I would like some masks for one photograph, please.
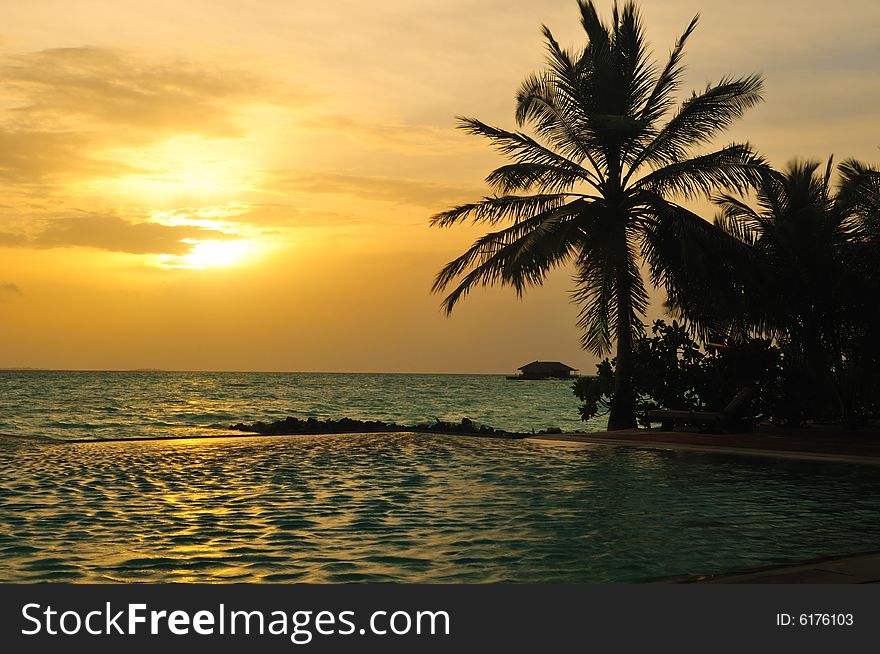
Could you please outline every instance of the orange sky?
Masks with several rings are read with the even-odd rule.
[[[346,371],[507,372],[532,359],[558,359],[590,372],[595,358],[580,350],[565,270],[519,302],[509,289],[475,292],[447,319],[428,290],[439,267],[467,247],[478,232],[472,228],[429,230],[429,215],[483,193],[482,179],[498,161],[482,141],[454,130],[454,115],[464,114],[507,127],[513,126],[513,95],[521,79],[542,63],[541,23],[547,23],[563,44],[581,43],[575,0],[545,0],[515,4],[493,0],[388,0],[322,3],[282,1],[31,1],[0,6],[0,367]],[[768,100],[728,134],[729,140],[748,139],[779,166],[793,156],[880,159],[880,44],[876,37],[880,5],[872,0],[842,0],[817,10],[804,1],[645,0],[641,4],[650,42],[662,56],[695,12],[703,17],[689,47],[687,83],[697,89],[727,74],[764,73]]]

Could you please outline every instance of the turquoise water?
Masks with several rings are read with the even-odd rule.
[[[358,435],[63,444],[0,438],[0,581],[148,582],[584,582],[641,581],[872,549],[880,542],[880,477],[875,467],[789,462],[758,458],[709,456],[602,446],[567,446],[418,434]]]
[[[30,438],[77,439],[208,435],[237,422],[268,421],[291,417],[375,419],[411,425],[440,419],[458,421],[465,417],[496,428],[528,432],[556,426],[566,431],[594,431],[604,429],[605,417],[583,424],[569,381],[510,381],[499,375],[409,375],[387,374],[104,372],[0,371],[0,434]]]

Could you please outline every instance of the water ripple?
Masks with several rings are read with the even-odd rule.
[[[172,581],[245,582],[579,582],[634,581],[815,557],[876,547],[880,534],[880,481],[875,468],[649,451],[602,446],[556,447],[534,443],[410,434],[375,434],[356,436],[280,437],[141,442],[47,444],[0,438],[0,582],[64,581],[85,582]]]

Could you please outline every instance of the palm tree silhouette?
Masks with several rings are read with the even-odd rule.
[[[850,258],[855,283],[849,290],[849,318],[847,328],[848,348],[847,355],[850,372],[848,379],[850,394],[857,404],[855,408],[863,415],[880,415],[880,343],[877,337],[877,326],[880,322],[880,263],[880,169],[854,160],[847,160],[838,169],[840,179],[837,199],[847,206],[856,223]]]
[[[737,266],[732,271],[741,288],[740,301],[722,292],[723,301],[714,306],[724,308],[728,321],[745,331],[751,328],[787,344],[789,355],[799,359],[817,393],[817,402],[824,397],[835,398],[845,423],[851,424],[853,388],[847,388],[847,353],[862,350],[875,327],[866,317],[876,313],[878,221],[880,214],[880,172],[860,162],[851,159],[838,166],[839,180],[836,190],[831,183],[833,168],[830,158],[823,170],[816,161],[792,161],[784,171],[765,170],[756,189],[754,209],[742,198],[726,194],[714,199],[722,211],[715,221],[722,231],[750,247],[752,258],[748,266]],[[714,284],[717,294],[724,285]]]
[[[526,79],[517,94],[516,120],[520,127],[529,124],[536,135],[496,128],[471,118],[459,118],[461,129],[485,137],[513,162],[495,169],[486,179],[496,195],[434,215],[432,225],[448,226],[467,219],[492,225],[507,221],[513,224],[481,237],[463,254],[446,265],[435,278],[434,293],[456,285],[442,302],[447,314],[474,286],[494,284],[511,285],[519,295],[529,286],[540,285],[550,270],[572,260],[575,266],[573,300],[582,306],[579,318],[583,346],[596,354],[608,353],[616,340],[616,376],[608,429],[636,427],[632,369],[632,338],[641,331],[649,297],[640,272],[640,261],[649,263],[653,284],[673,286],[664,261],[671,247],[680,260],[680,240],[668,235],[705,234],[712,226],[673,201],[671,197],[694,198],[724,188],[740,191],[756,181],[764,163],[745,142],[695,156],[696,147],[706,144],[761,99],[761,77],[727,78],[684,101],[665,124],[663,120],[674,110],[681,79],[684,47],[699,18],[692,19],[662,67],[650,60],[636,4],[615,5],[610,25],[600,20],[592,0],[578,0],[587,45],[579,53],[562,49],[547,27],[542,28],[548,47],[547,70]]]

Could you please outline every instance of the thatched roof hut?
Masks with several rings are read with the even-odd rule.
[[[576,369],[557,361],[535,361],[518,368],[521,374],[510,378],[513,379],[567,379],[571,378]]]

